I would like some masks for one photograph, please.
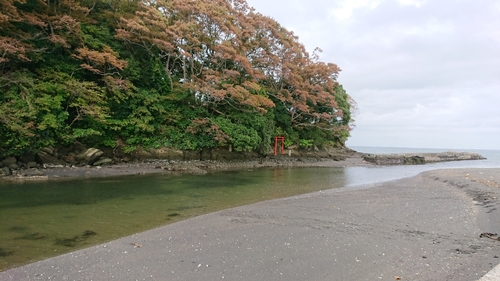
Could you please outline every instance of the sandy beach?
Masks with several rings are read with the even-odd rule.
[[[0,273],[0,280],[302,280],[478,280],[500,262],[500,242],[492,237],[480,237],[481,233],[500,233],[500,220],[497,215],[500,195],[500,169],[455,169],[425,172],[415,177],[369,186],[328,190],[294,197],[267,201],[204,215],[92,247],[9,270]]]

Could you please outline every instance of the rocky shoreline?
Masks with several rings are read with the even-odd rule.
[[[362,156],[352,156],[343,160],[337,161],[326,158],[301,158],[277,157],[265,158],[261,160],[235,161],[226,162],[222,161],[202,160],[177,161],[157,159],[149,159],[125,163],[111,164],[103,166],[93,166],[89,165],[77,167],[78,166],[49,165],[39,168],[21,169],[12,171],[10,175],[2,176],[0,180],[44,180],[53,179],[86,178],[141,175],[165,173],[203,174],[216,170],[232,170],[283,167],[337,167],[360,166],[372,166],[374,165],[363,160]]]
[[[140,148],[131,153],[125,153],[122,148],[88,148],[80,143],[76,143],[71,146],[58,148],[50,147],[44,148],[35,154],[25,154],[17,157],[11,156],[0,160],[0,178],[6,180],[41,180],[55,178],[77,178],[147,174],[169,172],[203,174],[210,170],[260,168],[258,167],[323,166],[363,165],[362,157],[360,153],[344,147],[339,148],[302,150],[297,147],[292,147],[286,150],[284,154],[275,155],[271,152],[265,155],[254,152],[239,152],[228,149],[217,149],[198,151],[184,151],[167,148],[152,148],[147,150]],[[346,161],[349,157],[355,159]]]
[[[426,153],[414,154],[364,154],[344,147],[321,149],[301,149],[297,147],[290,147],[282,154],[274,155],[272,151],[266,155],[250,152],[245,153],[232,151],[228,149],[217,149],[202,151],[183,151],[167,148],[151,149],[147,150],[140,148],[132,153],[125,153],[122,149],[98,148],[88,148],[78,142],[71,146],[59,148],[47,147],[35,154],[25,154],[18,157],[8,157],[0,160],[0,179],[7,180],[45,180],[50,179],[104,177],[131,175],[141,175],[159,173],[179,173],[204,174],[212,170],[249,169],[268,167],[318,167],[322,166],[335,167],[386,165],[410,165],[449,161],[476,160],[486,159],[477,153],[459,152]]]
[[[447,151],[449,152],[435,153],[427,153],[409,154],[386,154],[382,155],[372,154],[367,154],[363,156],[364,160],[368,162],[373,163],[377,165],[411,165],[431,163],[442,162],[454,161],[475,160],[482,160],[487,159],[481,155],[477,153],[461,152]]]

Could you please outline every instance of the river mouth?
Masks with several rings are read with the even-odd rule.
[[[265,168],[210,172],[204,175],[171,174],[167,173],[158,174],[69,180],[30,181],[22,182],[0,181],[0,271],[76,250],[211,212],[271,199],[281,198],[323,190],[344,187],[348,189],[362,185],[368,185],[413,176],[421,172],[435,169],[500,167],[500,151],[490,151],[484,154],[489,160],[463,161],[411,166],[365,167],[349,167]]]
[[[317,168],[288,168],[223,171],[214,172],[204,175],[175,175],[163,174],[78,180],[14,183],[16,182],[0,183],[0,257],[0,271],[50,257],[62,254],[189,218],[216,211],[276,198],[280,198],[327,189],[345,186],[344,168]]]

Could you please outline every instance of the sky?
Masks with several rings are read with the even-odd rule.
[[[258,12],[274,19],[287,29],[293,31],[310,53],[318,46],[322,51],[320,61],[335,63],[342,69],[338,81],[356,102],[355,125],[346,146],[405,147],[460,149],[491,149],[500,150],[500,1],[494,0],[246,0]]]

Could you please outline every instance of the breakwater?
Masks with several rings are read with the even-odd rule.
[[[430,153],[415,153],[393,154],[364,154],[363,159],[368,162],[378,165],[411,165],[432,163],[453,161],[476,160],[482,160],[486,158],[481,155],[477,153],[463,152],[458,152],[448,151],[450,152]]]

